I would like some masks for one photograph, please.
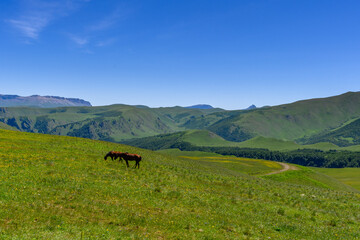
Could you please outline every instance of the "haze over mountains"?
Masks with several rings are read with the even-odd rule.
[[[360,144],[359,130],[360,108],[360,92],[349,92],[338,96],[324,98],[305,100],[279,106],[230,111],[218,108],[200,106],[188,108],[182,107],[151,108],[142,106],[131,106],[121,104],[97,107],[68,107],[52,108],[4,107],[0,108],[0,128],[10,128],[22,131],[81,137],[118,142],[130,139],[154,136],[160,134],[169,134],[181,131],[196,130],[204,130],[218,136],[227,141],[241,142],[260,137],[296,142],[298,144],[312,144],[322,142],[326,142],[342,146],[349,146]]]
[[[55,96],[44,96],[34,95],[26,97],[15,95],[1,95],[0,93],[0,107],[18,107],[20,106],[49,108],[54,107],[77,106],[91,106],[90,102],[81,99],[73,98],[67,98]]]

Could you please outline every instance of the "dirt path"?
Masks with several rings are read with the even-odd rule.
[[[292,170],[298,170],[298,168],[294,166],[290,165],[286,163],[281,162],[277,162],[284,167],[283,168],[283,169],[272,172],[265,174],[264,175],[264,176],[267,175],[277,174],[285,171]]]

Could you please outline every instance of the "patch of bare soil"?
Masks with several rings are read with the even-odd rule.
[[[279,164],[283,166],[283,169],[272,172],[265,174],[263,175],[268,175],[277,174],[285,171],[292,170],[298,170],[298,168],[296,166],[290,165],[286,163],[278,162]]]

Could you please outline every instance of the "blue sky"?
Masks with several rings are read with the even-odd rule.
[[[360,91],[360,2],[348,0],[341,1],[325,0],[158,0],[2,0],[0,4],[0,94],[14,94],[25,96],[36,94],[83,98],[95,105],[107,105],[117,103],[147,105],[153,107],[178,105],[183,106],[204,103],[227,109],[241,109],[253,104],[258,106],[283,104],[303,99],[332,96],[349,91]]]

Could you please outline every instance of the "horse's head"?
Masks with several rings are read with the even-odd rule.
[[[110,152],[106,154],[104,158],[104,160],[107,160],[108,157],[112,155],[110,154],[113,152]]]

